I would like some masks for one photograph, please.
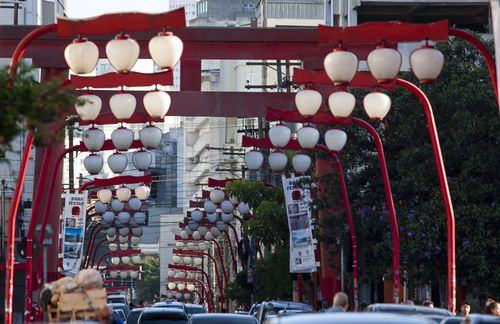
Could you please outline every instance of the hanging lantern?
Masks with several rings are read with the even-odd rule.
[[[199,230],[198,232],[197,230],[193,232],[192,235],[193,239],[196,240],[200,240],[201,238],[201,234],[200,236]]]
[[[92,72],[96,66],[98,62],[99,56],[99,51],[97,46],[93,42],[89,41],[85,38],[78,38],[73,40],[71,44],[67,45],[64,51],[64,55],[66,62],[72,71],[77,74],[86,74]]]
[[[140,171],[146,171],[150,166],[152,162],[152,155],[150,152],[141,150],[134,153],[132,157],[133,163],[136,169]]]
[[[130,257],[128,256],[123,256],[121,259],[121,260],[123,264],[127,264],[130,263]]]
[[[128,271],[122,271],[124,270],[120,271],[119,276],[120,274],[120,278],[125,279],[128,277]]]
[[[142,144],[146,149],[156,149],[160,144],[161,143],[163,134],[160,128],[153,126],[147,126],[145,127],[139,131],[139,137]]]
[[[120,263],[120,258],[118,257],[112,257],[111,259],[111,263],[114,265],[119,265]]]
[[[232,221],[234,216],[233,215],[232,213],[222,213],[221,216],[221,220],[226,223],[228,223]]]
[[[175,273],[175,271],[170,269],[168,271],[168,277],[174,277]]]
[[[296,173],[302,174],[306,172],[309,168],[311,164],[311,159],[308,155],[300,153],[295,155],[294,155],[292,159],[292,164],[294,169]]]
[[[141,209],[142,203],[140,199],[136,197],[135,197],[128,199],[128,204],[130,208],[134,211],[137,211]],[[134,213],[134,219],[135,217],[136,213],[135,215]]]
[[[100,201],[105,204],[110,202],[110,201],[112,197],[112,191],[109,189],[101,189],[97,192],[97,196]]]
[[[129,93],[120,92],[115,94],[110,98],[109,102],[110,108],[114,116],[120,121],[127,120],[131,118],[135,110],[136,106],[136,100],[134,96]]]
[[[252,171],[256,171],[257,170],[262,166],[263,160],[264,158],[262,153],[260,152],[255,150],[251,150],[251,151],[245,153],[244,158],[245,164],[248,169]]]
[[[234,209],[234,207],[232,203],[228,200],[225,200],[221,202],[221,209],[222,209],[224,213],[232,213]]]
[[[172,299],[174,297],[174,293],[170,291],[167,292],[167,297],[168,299]]]
[[[151,118],[164,118],[168,111],[170,107],[171,103],[171,99],[168,93],[160,90],[154,90],[156,91],[151,91],[145,94],[143,98],[143,103],[146,111]]]
[[[172,70],[177,63],[180,59],[183,51],[183,43],[181,39],[170,32],[162,32],[150,39],[148,46],[150,54],[155,64],[157,65],[162,69],[167,69]]]
[[[183,295],[182,293],[178,292],[175,294],[176,299],[178,300],[182,299]]]
[[[208,230],[207,227],[203,226],[199,226],[197,231],[199,232],[199,233],[202,237],[205,236]]]
[[[114,130],[111,135],[111,140],[116,150],[121,151],[127,151],[132,145],[134,138],[134,133],[133,131],[122,126]]]
[[[94,206],[96,213],[101,214],[105,213],[107,211],[108,207],[108,205],[103,203],[98,200],[96,202],[95,200]]]
[[[117,251],[118,249],[118,244],[116,243],[110,243],[108,246],[110,251],[113,252]]]
[[[188,242],[186,246],[187,248],[187,250],[196,250],[197,246],[195,242]]]
[[[148,199],[150,193],[150,189],[148,186],[144,185],[140,185],[134,189],[135,196],[141,200],[143,201]]]
[[[363,104],[365,111],[371,120],[378,121],[382,121],[389,111],[391,106],[391,100],[389,96],[381,92],[372,92],[364,97]]]
[[[178,283],[177,285],[177,289],[182,291],[183,290],[185,289],[186,285],[183,283]]]
[[[102,106],[102,101],[99,96],[89,94],[85,94],[78,97],[75,105],[75,109],[80,119],[84,121],[93,121],[97,119],[101,110]]]
[[[210,227],[210,232],[213,236],[214,237],[216,238],[220,236],[221,232],[217,227],[212,227],[211,229]]]
[[[330,129],[332,130],[328,130],[325,134],[325,142],[329,150],[337,152],[341,151],[344,146],[345,146],[347,138],[347,136],[345,132],[341,130],[337,129]]]
[[[182,271],[178,271],[176,274],[176,277],[179,278],[184,279],[186,276],[186,272]]]
[[[108,162],[108,166],[113,173],[118,174],[124,172],[127,166],[128,162],[127,156],[125,154],[119,153],[113,153],[113,154],[109,156],[107,162]]]
[[[229,201],[234,205],[232,206],[236,206],[239,202],[238,198],[234,196],[230,195],[229,197]]]
[[[348,83],[353,79],[357,72],[358,66],[358,60],[356,56],[352,53],[346,50],[339,46],[326,56],[323,63],[325,71],[332,82],[336,85],[344,85]]]
[[[328,104],[331,112],[335,117],[342,118],[346,118],[350,116],[354,110],[356,101],[354,95],[346,91],[338,91],[331,94],[328,99]]]
[[[211,223],[215,223],[216,222],[218,218],[218,214],[216,213],[209,213],[211,214],[207,214],[207,221]]]
[[[175,243],[175,247],[178,249],[183,249],[185,247],[185,243],[183,242],[179,242],[181,241]]]
[[[114,212],[120,212],[122,211],[124,207],[124,203],[121,201],[117,199],[113,199],[111,202],[111,207],[112,207]]]
[[[190,265],[192,261],[192,258],[188,256],[184,256],[186,257],[183,257],[183,263],[186,265]]]
[[[132,234],[135,236],[142,236],[143,232],[143,231],[142,227],[136,227],[132,228]]]
[[[297,138],[299,143],[302,148],[306,149],[310,149],[315,147],[318,142],[320,134],[318,130],[314,127],[309,126],[305,126],[298,130],[297,134]]]
[[[139,272],[134,270],[131,270],[129,274],[131,279],[137,279],[139,274]]]
[[[103,221],[107,223],[111,223],[115,220],[115,216],[114,212],[110,211],[108,211],[103,214]]]
[[[116,235],[111,235],[113,236],[106,235],[106,240],[110,243],[114,242],[116,239]]]
[[[106,234],[109,236],[112,236],[116,235],[116,228],[110,227],[112,228],[110,228],[106,230]]]
[[[201,221],[203,217],[203,213],[202,211],[198,209],[193,209],[195,210],[191,211],[191,217],[193,221],[197,222]]]
[[[85,157],[85,158],[83,162],[85,168],[90,175],[95,175],[99,174],[102,169],[103,165],[103,158],[99,155],[93,153]]]
[[[273,172],[280,172],[284,170],[288,162],[288,158],[287,155],[279,151],[275,151],[269,155],[268,160],[270,166]]]
[[[206,212],[209,213],[215,213],[217,208],[217,206],[210,200],[206,200],[203,205]]]
[[[397,50],[383,46],[378,46],[376,49],[370,52],[367,58],[367,64],[371,74],[379,83],[389,82],[396,78],[402,63],[402,59],[400,54]]]
[[[180,233],[181,238],[185,240],[186,238],[187,240],[189,236],[185,230],[181,230]]]
[[[187,284],[186,289],[189,291],[194,291],[195,289],[195,285],[191,284]]]
[[[186,232],[188,236],[192,235],[193,231],[189,228],[189,221],[188,223],[188,227],[187,225],[184,229]],[[198,223],[195,222],[193,223],[196,223],[196,230],[198,226]]]
[[[138,43],[128,35],[123,34],[119,34],[113,40],[109,41],[106,45],[106,55],[111,65],[119,72],[124,73],[128,73],[133,67],[139,58],[140,48]]]
[[[113,279],[118,277],[118,272],[113,270],[109,272],[110,278],[114,278]]]
[[[213,203],[218,204],[219,204],[224,200],[225,194],[223,190],[216,188],[217,189],[213,189],[210,193],[210,199]]]
[[[129,231],[128,227],[123,227],[119,229],[120,234],[119,238],[119,242],[122,244],[128,243],[128,236]]]
[[[181,261],[181,257],[177,255],[173,255],[172,257],[172,261],[176,264],[180,263]],[[168,287],[170,288],[168,289],[173,289],[176,287],[172,288]]]
[[[241,215],[245,215],[249,213],[250,212],[250,208],[248,204],[244,202],[240,202],[237,208],[239,212]]]
[[[214,238],[211,232],[208,231],[204,236],[205,240],[208,240],[209,241],[213,239]]]
[[[183,296],[184,299],[187,300],[191,299],[191,294],[189,293],[184,293]]]
[[[175,282],[169,282],[168,285],[168,289],[172,290],[176,288],[176,286],[177,286]]]
[[[197,230],[199,226],[199,222],[194,220],[189,220],[187,224],[187,228],[186,226],[185,230],[188,229],[192,232],[193,231]]]
[[[432,46],[425,44],[421,48],[414,50],[410,56],[410,63],[411,69],[419,81],[424,84],[432,82],[436,80],[441,72],[443,68],[444,64],[444,57],[442,53],[437,49]]]
[[[116,190],[116,196],[120,201],[125,202],[129,200],[131,196],[131,191],[129,188],[122,186]]]
[[[120,243],[120,250],[124,251],[129,249],[129,244],[127,243]]]
[[[288,127],[283,124],[277,124],[269,129],[268,135],[271,142],[274,147],[283,148],[287,145],[291,138],[291,131]]]
[[[216,226],[221,232],[226,232],[228,227],[228,225],[221,220],[222,221],[217,221]]]
[[[132,245],[135,246],[137,246],[140,242],[141,241],[141,237],[137,236],[131,236],[130,240]]]
[[[92,127],[84,132],[82,136],[83,141],[86,148],[91,152],[96,152],[101,150],[104,144],[105,140],[105,135],[103,131],[94,127]]]
[[[131,217],[130,221],[129,219],[129,226],[134,227],[138,226],[138,225],[135,220],[134,217]]]
[[[198,245],[198,250],[203,251],[207,249],[207,244],[204,242],[199,242]]]
[[[317,113],[321,106],[322,102],[322,98],[321,94],[317,91],[313,90],[300,90],[295,96],[295,104],[299,112],[303,116],[308,117],[313,116]]]

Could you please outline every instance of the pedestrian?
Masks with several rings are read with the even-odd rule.
[[[346,293],[342,292],[337,292],[339,293],[336,293],[333,299],[333,306],[326,311],[329,312],[345,312],[347,311],[349,306],[348,301],[348,297]]]
[[[468,302],[463,302],[460,308],[460,311],[458,315],[460,316],[467,317],[470,313],[471,307],[469,303]]]
[[[145,306],[144,301],[142,300],[140,300],[138,307],[139,308],[144,308]]]
[[[400,304],[407,305],[414,305],[414,302],[411,300],[408,299],[404,301]]]
[[[434,308],[434,305],[432,301],[428,299],[426,299],[422,301],[422,305],[427,307]]]
[[[486,305],[485,312],[489,315],[500,316],[500,303],[495,301],[493,301]]]

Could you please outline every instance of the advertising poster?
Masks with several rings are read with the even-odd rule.
[[[294,175],[287,177],[283,175],[282,182],[284,191],[286,208],[290,233],[290,272],[295,273],[315,272],[316,268],[316,264],[311,224],[311,212],[310,208],[311,200],[310,190],[306,188],[300,188],[296,183],[307,177],[295,177]]]
[[[64,205],[62,213],[62,257],[63,274],[69,276],[74,276],[80,269],[84,244],[86,208],[87,192],[83,193],[69,193],[63,194]]]

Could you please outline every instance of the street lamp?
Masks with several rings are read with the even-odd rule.
[[[285,147],[287,145],[291,138],[291,131],[288,127],[281,123],[278,123],[278,124],[270,128],[268,132],[269,137],[274,147],[281,148]]]
[[[297,138],[299,142],[301,147],[305,149],[310,149],[315,147],[318,142],[320,135],[319,131],[314,127],[309,125],[305,125],[304,127],[300,128],[297,132]]]
[[[277,151],[273,152],[269,155],[268,160],[270,166],[273,172],[280,172],[284,170],[288,162],[288,158],[286,154],[280,151]]]
[[[262,165],[263,161],[264,158],[262,153],[258,151],[254,150],[245,153],[244,158],[245,164],[248,169],[252,171],[258,170]]]
[[[295,104],[300,113],[304,116],[314,116],[320,108],[322,103],[322,98],[321,94],[317,91],[309,89],[305,89],[307,90],[302,90],[298,92],[295,96]]]
[[[143,98],[143,103],[146,111],[151,118],[163,118],[167,113],[170,107],[171,103],[171,99],[168,93],[158,90],[154,90],[156,91],[151,91],[145,94]]]
[[[109,104],[112,114],[120,121],[127,120],[131,118],[136,108],[136,98],[132,94],[121,91],[110,97]]]
[[[66,62],[72,71],[77,74],[86,74],[92,72],[96,66],[98,62],[99,56],[99,52],[98,48],[95,43],[92,42],[85,38],[78,38],[73,40],[71,44],[67,45],[64,51],[64,55]]]
[[[182,54],[183,50],[183,43],[181,39],[170,32],[161,32],[150,40],[148,46],[150,54],[155,64],[157,65],[162,69],[168,69],[172,70],[179,60]]]
[[[84,121],[93,121],[97,119],[101,110],[102,106],[102,100],[98,96],[90,94],[79,95],[75,104],[75,109],[80,119]]]
[[[424,84],[429,83],[435,81],[441,72],[444,64],[444,56],[440,51],[426,43],[426,44],[412,52],[410,56],[410,66],[412,71],[419,81],[420,83]]]
[[[299,154],[294,155],[292,159],[292,165],[296,173],[301,174],[305,174],[310,167],[311,163],[311,158],[307,155],[303,153],[299,153]]]
[[[356,100],[354,96],[350,93],[346,91],[338,91],[331,94],[328,99],[328,105],[333,116],[340,118],[345,118],[349,117],[352,113],[355,107]]]
[[[381,45],[374,50],[370,52],[367,58],[367,64],[371,74],[379,83],[389,82],[396,78],[401,66],[402,62],[401,54],[397,50]]]
[[[337,129],[331,129],[326,132],[324,136],[325,138],[325,142],[329,150],[336,152],[338,152],[342,150],[342,149],[345,145],[347,140],[347,136],[345,132],[341,130]]]
[[[121,151],[127,151],[131,146],[133,142],[134,138],[134,132],[130,129],[129,129],[122,126],[112,131],[111,140],[116,150]]]
[[[347,51],[339,43],[339,46],[326,56],[323,63],[326,72],[329,78],[333,81],[334,85],[344,85],[348,83],[353,79],[357,72],[358,68],[358,60],[355,54],[351,52]]]
[[[106,55],[110,63],[118,72],[123,73],[128,73],[133,67],[137,61],[139,56],[140,50],[139,44],[127,34],[118,34],[114,39],[109,41],[106,45]]]
[[[376,91],[371,93],[370,93],[364,97],[363,104],[365,111],[370,119],[376,121],[382,121],[388,113],[391,107],[391,100],[389,96],[381,92]]]

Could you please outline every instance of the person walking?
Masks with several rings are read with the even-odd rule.
[[[469,303],[468,302],[463,302],[460,308],[460,311],[458,315],[460,316],[467,317],[470,313],[471,307]]]
[[[485,310],[488,315],[500,316],[500,303],[496,301],[489,302],[486,306]]]
[[[346,293],[342,292],[337,292],[339,293],[336,293],[333,299],[333,306],[326,311],[329,312],[334,312],[332,313],[339,312],[345,312],[347,311],[349,306],[348,301],[348,297]]]

